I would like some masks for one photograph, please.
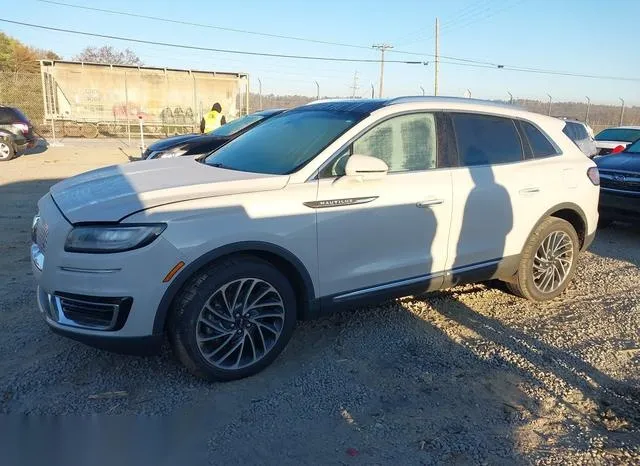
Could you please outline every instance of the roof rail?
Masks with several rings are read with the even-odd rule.
[[[466,103],[486,105],[515,109],[519,109],[520,106],[499,101],[495,101],[462,97],[428,96],[404,96],[388,99],[385,105],[391,105],[409,103],[431,102],[452,103]]]

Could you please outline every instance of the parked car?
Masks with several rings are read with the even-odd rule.
[[[605,226],[616,220],[636,222],[640,222],[640,139],[629,146],[625,150],[614,156],[598,157],[596,161],[601,177],[601,191],[599,204],[600,218],[600,226]]]
[[[565,122],[565,126],[563,130],[564,134],[568,136],[580,149],[583,153],[589,157],[592,157],[597,154],[597,149],[593,134],[593,130],[585,123],[578,120],[564,118],[560,118]]]
[[[273,109],[258,112],[236,119],[206,134],[192,134],[176,136],[161,140],[149,146],[143,154],[142,159],[151,159],[168,158],[186,155],[196,155],[205,154],[217,149],[231,140],[260,124],[266,121],[270,118],[285,111],[281,109]]]
[[[598,151],[598,155],[605,155],[618,153],[623,151],[626,146],[640,139],[640,126],[620,126],[606,129],[597,134],[595,138]]]
[[[18,153],[35,144],[36,140],[31,122],[28,119],[18,108],[5,106],[0,106],[0,162],[13,159]]]
[[[563,133],[563,121],[489,102],[452,98],[408,97],[391,99],[330,101],[302,106],[272,118],[204,158],[178,158],[99,169],[58,183],[38,202],[39,212],[34,219],[31,252],[40,310],[51,330],[91,345],[122,351],[156,350],[166,333],[178,358],[196,375],[211,380],[231,380],[255,374],[271,363],[288,343],[298,319],[307,319],[347,307],[484,280],[502,279],[513,293],[536,302],[559,296],[573,277],[579,253],[588,247],[596,232],[599,186],[597,167]]]

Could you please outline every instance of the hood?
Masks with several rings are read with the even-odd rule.
[[[229,170],[208,166],[198,162],[190,157],[135,162],[129,164],[108,167],[88,172],[68,179],[54,185],[49,192],[62,212],[71,223],[88,222],[116,222],[133,213],[160,205],[194,199],[234,194],[282,189],[288,182],[288,175],[270,175]]]
[[[611,155],[607,155],[594,159],[599,169],[605,171],[628,171],[640,173],[640,154],[630,154],[625,152]]]
[[[166,150],[174,147],[189,141],[202,137],[202,135],[193,133],[195,134],[180,135],[167,138],[163,139],[152,144],[148,146],[148,150],[153,151]]]

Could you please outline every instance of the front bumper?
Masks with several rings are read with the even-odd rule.
[[[161,236],[152,243],[140,249],[115,254],[95,254],[71,253],[64,251],[64,241],[72,227],[61,214],[48,194],[39,202],[40,216],[46,227],[46,235],[40,235],[38,241],[41,245],[32,248],[32,269],[38,284],[38,302],[40,311],[47,323],[55,332],[97,347],[123,352],[130,352],[127,347],[141,353],[136,347],[150,345],[146,352],[158,350],[156,344],[162,340],[162,334],[154,334],[154,323],[158,307],[170,283],[163,283],[164,277],[177,263],[184,260],[175,247]]]
[[[635,222],[640,221],[640,192],[636,192],[601,188],[599,206],[599,210],[601,218],[624,221],[630,221]]]
[[[141,337],[121,337],[105,338],[98,335],[84,334],[72,331],[66,328],[51,326],[51,330],[55,333],[82,343],[95,348],[122,354],[142,356],[149,356],[159,353],[163,340],[163,335],[152,335]]]

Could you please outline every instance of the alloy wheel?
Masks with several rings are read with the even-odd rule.
[[[574,259],[574,246],[573,241],[569,235],[563,231],[554,231],[549,234],[541,243],[536,252],[533,262],[533,280],[534,284],[539,291],[543,293],[552,293],[562,285],[569,275]]]
[[[250,366],[261,360],[275,345],[283,330],[285,315],[284,302],[277,290],[269,283],[261,279],[253,278],[243,278],[228,282],[217,289],[206,302],[201,310],[196,323],[196,342],[201,355],[212,365],[220,369],[235,370]]]
[[[10,157],[11,155],[11,148],[6,143],[2,142],[0,142],[0,159],[5,159]]]

